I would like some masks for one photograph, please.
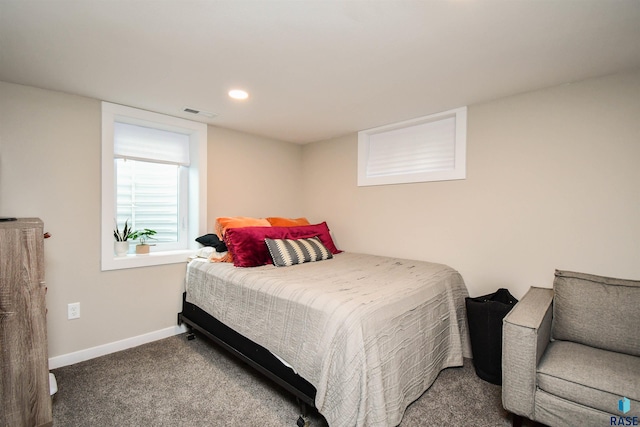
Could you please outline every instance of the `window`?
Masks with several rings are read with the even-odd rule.
[[[116,121],[114,125],[114,144],[116,207],[116,220],[121,229],[126,221],[135,230],[148,228],[158,232],[154,237],[152,251],[187,249],[188,182],[188,169],[190,164],[189,147],[189,135],[175,132],[124,123]]]
[[[358,185],[363,186],[464,179],[466,175],[466,107],[359,132],[358,137]]]
[[[206,227],[206,125],[159,114],[103,102],[102,171],[102,269],[106,270],[182,262],[198,247],[194,239],[203,233]],[[156,230],[150,255],[133,255],[135,242],[131,242],[130,255],[119,257],[114,255],[113,230],[116,223],[121,230],[126,222],[135,230],[147,228]]]

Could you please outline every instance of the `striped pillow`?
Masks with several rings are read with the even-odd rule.
[[[265,241],[271,255],[274,265],[279,266],[290,266],[307,262],[311,262],[330,259],[334,256],[330,252],[321,242],[317,236],[312,238],[292,239],[272,239],[266,238]]]

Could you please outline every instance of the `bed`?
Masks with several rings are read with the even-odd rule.
[[[461,275],[446,265],[426,262],[338,251],[329,259],[283,267],[270,264],[244,268],[225,263],[195,259],[188,264],[182,310],[177,320],[203,333],[294,394],[302,404],[318,409],[331,427],[376,426],[394,426],[399,424],[408,405],[422,395],[444,368],[463,365],[463,357],[471,357],[468,338],[464,299],[468,293]]]

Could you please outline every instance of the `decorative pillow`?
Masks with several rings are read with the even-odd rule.
[[[226,252],[213,252],[209,258],[209,261],[213,262],[228,263],[233,263],[233,259],[231,254],[232,253],[228,251]]]
[[[212,262],[223,262],[223,259],[227,256],[228,252],[219,252],[213,247],[209,246],[205,246],[197,250],[196,255],[197,258],[205,258]]]
[[[270,226],[269,222],[265,219],[254,218],[250,217],[217,217],[214,227],[216,234],[224,243],[224,249],[228,253],[223,257],[211,261],[220,262],[233,262],[232,252],[227,249],[224,237],[227,229],[242,227],[259,227]]]
[[[230,252],[224,252],[212,251],[207,259],[211,262],[231,262],[233,261],[228,259],[229,253]]]
[[[329,250],[323,245],[318,237],[295,239],[272,239],[266,238],[265,241],[274,264],[279,267],[331,259],[333,256]]]
[[[216,234],[207,234],[194,239],[199,243],[206,247],[213,247],[218,252],[226,252],[227,250],[226,246],[223,241],[220,240]]]
[[[272,263],[268,248],[264,242],[266,238],[275,239],[292,239],[307,238],[318,236],[322,244],[334,255],[341,252],[335,246],[329,232],[328,226],[324,222],[320,224],[306,226],[286,227],[255,227],[233,228],[227,230],[224,239],[229,251],[231,257],[235,266],[240,267],[251,267],[268,264]]]
[[[225,240],[231,256],[230,260],[237,267],[253,267],[272,263],[268,249],[264,242],[265,238],[278,239],[284,238],[307,237],[313,237],[315,234],[297,235],[292,235],[287,227],[247,227],[243,228],[233,228],[226,231]]]
[[[206,234],[204,235],[199,237],[195,239],[196,241],[204,246],[211,246],[213,247],[220,242],[220,240],[216,234]]]
[[[260,226],[263,227],[272,225],[267,220],[262,218],[242,217],[220,217],[216,218],[215,227],[215,231],[218,237],[222,240],[225,234],[226,230],[231,228],[248,227]]]
[[[572,341],[590,346],[632,355],[640,356],[640,344],[637,327],[640,323],[640,311],[637,306],[640,299],[640,281],[619,279],[574,272],[556,270],[554,284],[553,320],[552,331],[553,339]]]
[[[214,248],[210,246],[205,246],[205,247],[198,249],[196,253],[196,257],[203,258],[207,258],[207,259],[212,255],[210,254],[215,253],[215,248]]]
[[[295,218],[271,217],[266,217],[267,221],[273,226],[285,227],[311,225],[307,219],[303,217],[299,218]]]
[[[334,255],[343,252],[337,248],[333,241],[328,227],[326,221],[321,223],[312,225],[304,226],[288,227],[294,235],[294,238],[300,238],[300,237],[317,235],[320,239],[323,245]]]

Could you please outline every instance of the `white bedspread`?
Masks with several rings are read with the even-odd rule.
[[[464,299],[468,295],[462,276],[446,265],[352,253],[342,253],[329,260],[287,267],[266,266],[250,268],[237,268],[230,264],[191,262],[188,267],[186,286],[188,302],[195,304],[227,325],[281,357],[317,389],[315,405],[331,427],[376,426],[395,426],[399,424],[407,406],[419,397],[433,382],[443,368],[463,365],[463,356],[470,357]]]

